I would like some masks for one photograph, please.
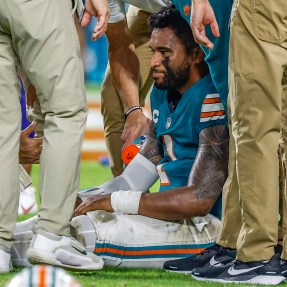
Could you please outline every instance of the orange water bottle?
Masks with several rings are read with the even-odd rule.
[[[125,146],[122,150],[122,159],[124,163],[124,166],[128,165],[130,162],[136,155],[139,151],[141,146],[145,140],[146,138],[145,134],[134,141],[133,144],[132,144]]]

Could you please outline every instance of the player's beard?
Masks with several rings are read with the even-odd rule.
[[[155,85],[158,89],[169,90],[173,89],[174,90],[180,89],[183,86],[188,82],[190,73],[190,65],[189,63],[185,58],[179,68],[172,68],[169,63],[169,59],[167,59],[163,61],[164,68],[165,67],[166,68],[166,72],[164,77],[161,82],[156,82],[155,80]]]

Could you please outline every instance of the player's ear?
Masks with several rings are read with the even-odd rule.
[[[195,64],[200,64],[203,60],[204,62],[205,55],[201,48],[198,45],[195,49],[194,47],[194,55],[193,59]]]

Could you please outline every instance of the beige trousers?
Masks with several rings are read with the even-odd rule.
[[[87,113],[84,89],[83,69],[78,40],[71,13],[71,0],[39,0],[35,1],[1,0],[0,7],[0,149],[0,248],[8,251],[11,247],[13,242],[12,231],[16,222],[19,191],[18,166],[19,139],[21,118],[19,81],[17,74],[18,61],[36,89],[44,118],[45,117],[43,149],[40,160],[40,182],[41,206],[38,214],[39,218],[35,226],[35,231],[41,233],[41,229],[60,235],[69,235],[68,223],[72,215],[78,189],[81,148]]]
[[[286,80],[287,54],[287,0],[270,1],[260,0],[237,0],[234,4],[235,12],[232,18],[231,28],[229,64],[230,72],[230,87],[229,94],[231,123],[230,128],[230,165],[229,176],[224,189],[225,206],[224,207],[223,228],[219,243],[225,246],[228,240],[235,240],[238,234],[236,246],[228,246],[237,248],[237,258],[242,261],[253,261],[270,259],[274,252],[274,247],[277,243],[278,235],[279,191],[279,171],[278,148],[281,127],[283,132],[284,145],[286,154],[287,126],[287,94],[283,84]],[[241,227],[239,231],[234,228],[234,221]],[[284,246],[284,259],[287,250]]]
[[[103,115],[105,139],[108,151],[111,169],[114,176],[117,176],[121,174],[123,170],[123,164],[121,156],[121,150],[124,143],[121,139],[121,135],[123,131],[125,122],[124,111],[120,98],[112,81],[112,79],[109,66],[108,66],[106,71],[105,78],[102,85],[101,95],[102,101],[101,110]],[[129,29],[134,38],[136,49],[136,53],[138,57],[140,64],[140,104],[144,106],[145,99],[152,84],[153,80],[150,71],[150,62],[152,55],[151,49],[149,47],[149,41],[151,33],[148,27],[147,20],[150,14],[133,6],[130,5],[127,15],[127,21]]]

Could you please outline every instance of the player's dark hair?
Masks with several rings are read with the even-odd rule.
[[[158,28],[169,28],[174,31],[175,34],[179,39],[185,47],[187,55],[191,55],[194,48],[198,46],[194,39],[191,28],[188,24],[182,17],[179,12],[174,5],[170,6],[161,8],[159,12],[153,14],[149,17],[148,22],[149,25],[152,30]]]

